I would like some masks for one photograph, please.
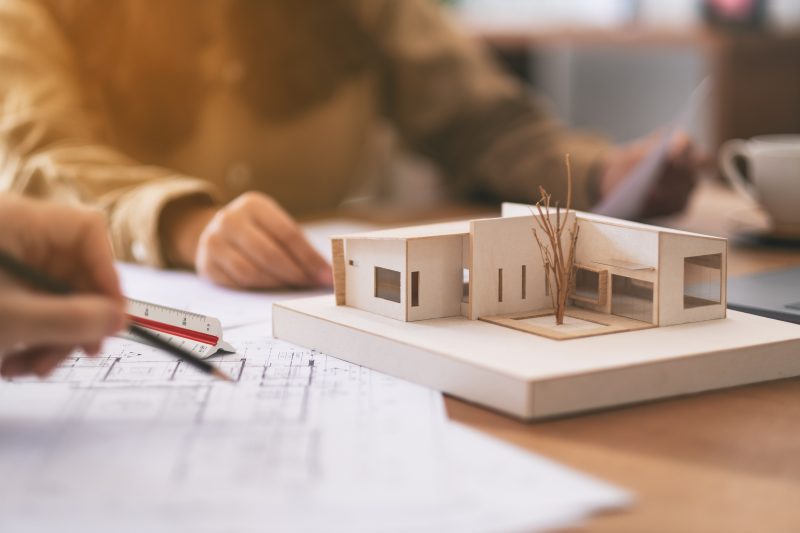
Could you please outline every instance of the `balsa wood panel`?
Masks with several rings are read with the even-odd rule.
[[[660,234],[660,277],[658,303],[659,301],[659,325],[664,326],[707,320],[720,319],[726,317],[727,301],[727,241],[723,239],[688,237],[684,235],[665,233]],[[721,301],[717,304],[691,308],[685,308],[684,302],[685,284],[684,278],[685,258],[704,255],[721,254],[720,291]]]
[[[332,261],[334,288],[334,292],[337,305],[346,305],[346,281],[345,260],[344,243],[343,239],[331,239],[332,253]]]
[[[551,417],[780,378],[800,375],[800,326],[731,311],[726,319],[559,341],[464,317],[445,318],[418,322],[404,322],[346,306],[336,306],[332,295],[282,302],[273,306],[273,334],[278,338],[426,385],[525,419]]]
[[[462,291],[463,235],[445,235],[436,237],[410,239],[406,241],[407,267],[407,290],[409,294],[406,300],[408,321],[461,315]],[[412,282],[416,271],[418,299],[415,307],[411,299]]]
[[[342,235],[333,236],[332,239],[346,238],[347,239],[370,239],[374,240],[423,238],[428,237],[435,237],[445,235],[461,235],[469,233],[469,221],[455,221],[439,223],[369,231]]]
[[[530,334],[537,335],[556,340],[567,340],[633,331],[655,327],[653,324],[625,317],[607,314],[577,307],[568,307],[564,316],[596,324],[595,328],[572,329],[556,326],[552,309],[541,310],[534,312],[514,313],[498,316],[481,317],[480,320]],[[544,317],[553,316],[553,324],[548,326],[528,323],[520,321],[529,318]]]
[[[534,229],[539,230],[533,215],[511,219],[491,219],[471,221],[471,255],[470,318],[477,319],[483,316],[492,316],[515,312],[532,311],[551,307],[552,301],[546,290],[545,272],[540,252],[533,234]],[[567,249],[570,238],[568,230],[562,236],[563,246]],[[523,299],[522,266],[526,266],[525,294]],[[570,212],[568,227],[572,227],[572,223],[575,219],[575,212]],[[551,219],[555,224],[555,214],[550,214]],[[499,296],[502,288],[502,302]]]
[[[607,309],[609,290],[609,270],[602,265],[599,266],[587,264],[576,264],[574,268],[596,273],[598,276],[598,281],[597,298],[591,299],[576,293],[576,289],[575,282],[577,274],[573,279],[569,297],[573,302],[580,302],[592,307],[599,312],[608,312]]]
[[[398,320],[406,321],[406,307],[407,284],[405,273],[407,269],[406,260],[406,241],[393,239],[385,240],[345,239],[345,267],[347,271],[347,279],[345,286],[347,306],[357,307]],[[399,302],[378,298],[376,292],[376,268],[385,269],[400,273]]]

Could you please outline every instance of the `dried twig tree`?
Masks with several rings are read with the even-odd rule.
[[[574,280],[575,249],[578,237],[579,229],[575,218],[568,231],[570,237],[565,251],[562,236],[569,223],[569,217],[572,199],[572,180],[569,154],[565,154],[565,161],[567,180],[567,195],[566,208],[563,215],[559,203],[555,205],[555,222],[551,216],[551,196],[543,187],[539,186],[540,198],[535,206],[538,212],[539,216],[535,218],[538,228],[532,228],[533,234],[540,251],[545,270],[546,282],[551,298],[557,326],[563,324],[569,292]]]

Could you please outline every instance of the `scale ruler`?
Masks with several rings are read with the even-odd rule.
[[[218,351],[235,352],[235,349],[222,338],[223,331],[219,319],[208,316],[128,298],[127,303],[127,316],[130,321],[149,330],[159,337],[171,344],[184,348],[203,358],[209,357]],[[133,334],[126,332],[119,336],[144,343],[140,338]]]

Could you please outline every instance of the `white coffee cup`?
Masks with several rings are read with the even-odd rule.
[[[725,176],[737,190],[750,197],[760,204],[772,219],[774,231],[800,233],[800,135],[765,135],[746,140],[730,140],[723,144],[720,153],[720,164]],[[743,175],[734,163],[737,158],[742,158],[747,162],[748,176]]]

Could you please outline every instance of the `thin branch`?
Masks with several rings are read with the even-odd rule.
[[[539,187],[540,199],[535,205],[538,216],[531,210],[538,228],[532,228],[533,235],[538,246],[547,278],[546,283],[550,294],[557,325],[563,324],[564,316],[569,295],[575,276],[575,253],[579,232],[578,220],[573,218],[573,224],[569,224],[572,200],[572,178],[569,154],[565,154],[565,163],[567,178],[567,204],[562,216],[561,206],[557,203],[555,209],[555,222],[551,216],[551,205],[552,197],[543,187]],[[564,230],[568,228],[569,236],[567,251],[564,248]],[[539,237],[539,230],[543,233],[543,237]]]

